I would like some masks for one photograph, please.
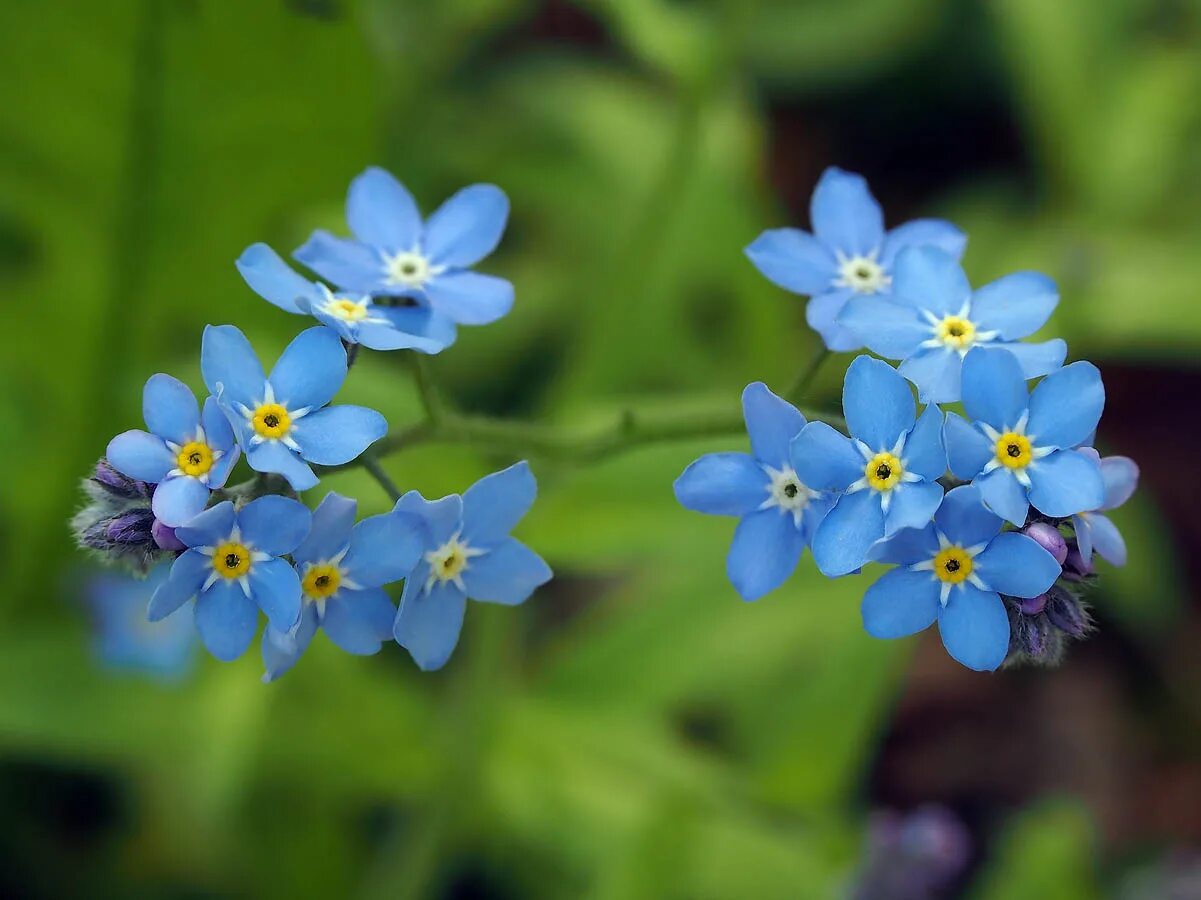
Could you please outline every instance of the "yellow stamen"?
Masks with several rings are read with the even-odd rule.
[[[177,466],[185,475],[197,477],[207,474],[213,465],[213,455],[211,450],[205,443],[193,441],[183,445],[177,456]]]
[[[865,476],[870,486],[877,491],[887,491],[892,489],[901,481],[904,471],[901,460],[893,454],[888,452],[881,452],[872,457],[865,467]]]
[[[325,599],[334,595],[339,590],[341,579],[341,573],[337,566],[326,564],[312,565],[306,572],[302,581],[302,589],[307,596],[315,600]]]
[[[973,568],[972,557],[960,546],[951,546],[944,549],[934,557],[934,573],[940,581],[953,585],[962,583],[971,575]]]
[[[291,427],[291,419],[285,407],[277,403],[264,403],[253,412],[252,423],[255,432],[261,437],[268,439],[278,439],[286,435]]]
[[[368,316],[367,304],[345,299],[335,299],[327,307],[334,316],[346,321],[360,321]]]
[[[230,581],[241,577],[249,571],[251,564],[251,552],[245,545],[234,542],[228,542],[217,546],[214,551],[212,559],[213,569],[220,575]]]
[[[936,337],[945,344],[956,349],[965,349],[974,343],[976,335],[976,327],[970,320],[959,316],[948,315],[936,326]]]
[[[1032,461],[1032,449],[1030,441],[1026,436],[1013,432],[1008,432],[1000,435],[995,446],[995,457],[1000,464],[1011,469],[1018,469],[1026,467]]]

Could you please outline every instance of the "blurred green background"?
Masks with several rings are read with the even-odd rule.
[[[19,897],[825,898],[843,896],[861,871],[869,812],[941,803],[971,831],[968,867],[936,896],[984,899],[1201,897],[1201,695],[1197,441],[1201,441],[1201,3],[1196,0],[581,0],[4,0],[0,19],[0,272],[4,329],[0,375],[0,896]],[[894,225],[919,214],[950,216],[971,235],[964,265],[976,283],[1025,267],[1057,278],[1064,300],[1048,330],[1103,367],[1110,399],[1098,442],[1143,464],[1143,490],[1115,516],[1132,548],[1126,570],[1105,569],[1095,597],[1102,630],[1057,669],[974,674],[948,661],[935,638],[874,642],[860,630],[861,579],[821,580],[808,557],[787,587],[753,606],[739,602],[723,575],[732,522],[685,513],[672,499],[671,480],[702,451],[743,446],[737,437],[649,447],[589,467],[533,458],[542,496],[518,533],[551,561],[559,578],[519,610],[473,606],[457,654],[443,672],[422,675],[396,645],[370,660],[345,657],[320,638],[292,674],[264,687],[256,648],[231,666],[204,658],[191,678],[173,686],[104,670],[93,656],[78,594],[87,569],[64,524],[79,501],[78,482],[115,432],[138,426],[143,380],[165,370],[199,387],[198,342],[204,323],[238,323],[269,361],[303,325],[250,293],[232,263],[256,239],[288,252],[316,226],[340,231],[347,182],[369,163],[390,167],[429,210],[464,183],[494,181],[510,194],[514,213],[501,250],[482,267],[517,284],[516,310],[494,326],[469,330],[431,366],[444,392],[467,411],[581,423],[631,403],[677,405],[684,396],[731,403],[750,379],[785,388],[816,346],[799,301],[760,278],[740,251],[763,228],[805,223],[809,191],[830,163],[866,174]],[[427,447],[387,461],[398,484],[437,497],[513,460],[470,448]],[[419,415],[419,403],[397,356],[366,354],[343,395],[383,410],[395,430]],[[364,474],[327,481],[374,514],[388,499]],[[813,403],[835,407],[846,355],[823,368]]]

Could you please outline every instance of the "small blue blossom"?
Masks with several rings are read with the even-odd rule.
[[[1000,594],[1021,598],[1035,598],[1051,588],[1062,570],[1052,555],[1033,539],[1019,532],[1002,532],[1003,521],[984,506],[977,488],[965,484],[947,493],[931,524],[919,529],[905,530],[875,549],[873,559],[898,565],[869,587],[860,606],[865,629],[876,638],[898,638],[918,633],[937,621],[944,646],[954,659],[971,669],[991,672],[1005,660],[1009,647],[1011,624]]]
[[[1091,363],[1080,361],[1053,372],[1028,393],[1025,374],[1017,358],[1010,353],[972,349],[962,363],[963,404],[972,424],[952,412],[946,417],[945,438],[950,468],[956,477],[976,484],[987,507],[1016,526],[1024,526],[1030,504],[1046,516],[1061,518],[1096,509],[1104,502],[1104,486],[1097,461],[1074,449],[1091,437],[1098,424],[1106,397],[1099,372]]]
[[[748,384],[742,395],[743,413],[753,452],[709,453],[690,464],[674,484],[676,497],[684,507],[701,513],[737,516],[739,521],[727,559],[727,576],[744,600],[755,600],[780,586],[795,569],[814,532],[831,505],[831,497],[807,486],[794,471],[789,452],[790,441],[807,425],[805,417],[793,406],[770,391],[763,383]]]
[[[363,294],[410,297],[457,324],[478,325],[491,323],[507,314],[513,305],[513,285],[503,279],[469,270],[496,249],[506,224],[510,204],[504,192],[494,185],[478,184],[460,190],[423,222],[414,197],[389,173],[373,166],[355,178],[349,189],[345,214],[355,240],[339,238],[318,230],[293,254],[297,260],[343,290]]]
[[[94,646],[97,657],[107,666],[116,669],[142,672],[168,680],[175,680],[187,674],[194,664],[196,644],[194,627],[190,616],[176,616],[161,622],[149,622],[146,614],[148,598],[167,580],[170,565],[160,564],[151,570],[144,580],[109,572],[97,574],[89,579],[84,593],[95,622]]]
[[[309,489],[319,482],[308,463],[339,466],[358,457],[367,447],[386,433],[386,420],[374,410],[352,405],[328,406],[347,376],[347,356],[336,332],[321,326],[302,331],[286,348],[268,378],[244,334],[234,326],[209,326],[205,330],[202,342],[201,363],[203,378],[234,426],[251,467],[257,471],[282,474],[296,491]]]
[[[946,472],[946,457],[942,442],[942,411],[930,404],[918,418],[911,388],[893,368],[879,360],[860,355],[849,366],[844,383],[843,406],[850,439],[823,422],[810,422],[792,442],[791,456],[794,469],[807,485],[816,490],[841,492],[814,534],[811,549],[821,572],[834,578],[860,569],[874,544],[902,529],[923,527],[930,521],[944,494],[937,480]]]
[[[901,252],[897,258],[891,297],[855,297],[847,303],[837,321],[852,331],[870,351],[889,359],[903,360],[898,371],[917,386],[922,402],[947,403],[960,400],[962,361],[972,347],[991,352],[1007,351],[1017,358],[1027,379],[1043,376],[1062,366],[1068,348],[1059,338],[1042,343],[1018,342],[1043,326],[1059,301],[1056,285],[1050,278],[1035,272],[1021,272],[1003,277],[973,292],[957,259],[933,247],[912,247]]]
[[[281,556],[294,552],[309,533],[312,517],[310,511],[300,502],[276,495],[259,497],[236,511],[231,501],[218,503],[175,531],[178,539],[189,548],[174,561],[168,580],[158,587],[151,599],[148,612],[151,622],[162,620],[195,596],[194,620],[202,641],[215,657],[226,662],[243,655],[255,635],[258,609],[265,613],[271,626],[285,633],[296,624],[301,614],[301,590],[296,570]]]
[[[536,588],[550,580],[553,573],[541,557],[508,534],[531,506],[536,496],[536,482],[525,461],[479,480],[462,495],[451,495],[432,502],[411,491],[397,502],[395,510],[422,516],[429,530],[429,547],[406,580],[393,634],[422,670],[437,670],[446,663],[457,644],[468,599],[507,605],[522,604]]]
[[[813,192],[810,211],[813,234],[793,227],[764,231],[745,251],[750,260],[770,281],[787,290],[810,297],[806,312],[808,324],[820,334],[828,349],[845,352],[862,348],[865,341],[837,320],[847,302],[856,296],[887,297],[892,291],[893,266],[899,252],[908,246],[934,246],[959,259],[967,241],[963,233],[947,221],[932,219],[917,219],[886,232],[880,207],[862,176],[833,167],[826,169]]]
[[[207,398],[202,414],[190,389],[175,378],[162,373],[152,376],[146,383],[143,396],[143,416],[149,431],[131,430],[116,436],[109,444],[106,453],[109,464],[128,477],[156,485],[151,506],[155,517],[169,527],[180,526],[205,509],[212,490],[222,487],[238,458],[239,452],[232,430],[213,397]]]
[[[355,525],[356,501],[330,492],[313,513],[311,533],[293,553],[303,604],[299,621],[287,631],[268,625],[263,634],[262,653],[265,668],[264,681],[272,681],[288,671],[305,651],[319,628],[342,650],[355,655],[370,655],[379,651],[382,641],[391,639],[396,609],[382,586],[403,579],[419,561],[428,541],[428,530],[423,519],[415,514],[396,511],[367,518]]]
[[[235,264],[249,286],[262,297],[287,312],[311,315],[338,334],[344,341],[380,351],[410,349],[429,354],[437,353],[451,345],[456,337],[455,325],[450,319],[419,305],[394,306],[374,302],[370,294],[334,292],[321,282],[310,282],[297,273],[266,244],[256,243],[246,249]]]
[[[1090,564],[1094,550],[1111,564],[1121,566],[1126,564],[1127,550],[1124,539],[1110,518],[1101,513],[1120,507],[1131,497],[1138,485],[1139,469],[1134,461],[1124,456],[1102,457],[1092,447],[1083,447],[1078,451],[1098,462],[1104,487],[1104,500],[1096,510],[1080,513],[1073,517],[1073,521],[1079,553],[1086,566]]]

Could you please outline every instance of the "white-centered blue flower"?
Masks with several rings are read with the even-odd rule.
[[[1139,476],[1139,467],[1132,459],[1123,456],[1101,457],[1092,447],[1082,447],[1079,452],[1098,462],[1104,488],[1104,500],[1097,509],[1080,513],[1072,518],[1079,552],[1085,564],[1090,564],[1094,550],[1111,564],[1121,566],[1126,564],[1127,550],[1124,539],[1114,523],[1105,513],[1123,505],[1132,495],[1137,487]]]
[[[1043,343],[1019,342],[1043,326],[1058,303],[1057,285],[1048,277],[1035,272],[1021,272],[1003,277],[973,292],[957,259],[934,247],[905,248],[897,257],[891,298],[851,298],[840,314],[837,322],[854,332],[869,350],[888,359],[902,360],[898,371],[916,385],[923,402],[946,403],[960,400],[962,361],[970,350],[1011,353],[1018,359],[1026,378],[1039,377],[1061,367],[1066,356],[1066,344],[1057,338]]]

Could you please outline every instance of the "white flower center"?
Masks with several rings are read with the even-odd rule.
[[[925,348],[938,348],[943,347],[956,351],[962,359],[975,344],[990,342],[998,336],[997,330],[983,331],[970,319],[970,301],[967,301],[957,314],[939,315],[929,310],[923,310],[922,314],[931,327],[932,336],[920,345]]]
[[[812,500],[819,496],[818,492],[807,487],[799,478],[793,469],[787,465],[778,470],[764,464],[763,468],[770,478],[767,487],[768,498],[760,505],[760,509],[779,508],[782,513],[791,513],[795,523],[799,525],[804,511]]]
[[[838,250],[837,257],[839,276],[834,282],[836,287],[850,288],[859,294],[874,294],[886,290],[890,287],[892,279],[877,260],[878,248],[865,256],[860,255],[848,257]]]
[[[461,590],[466,590],[461,576],[469,567],[470,559],[483,555],[486,551],[470,546],[460,538],[460,533],[456,532],[448,541],[438,548],[425,553],[424,559],[431,568],[424,587],[427,593],[438,583],[452,582]]]
[[[384,262],[385,270],[389,283],[404,287],[412,288],[421,287],[435,273],[429,261],[422,255],[416,252],[409,251],[386,257]]]

